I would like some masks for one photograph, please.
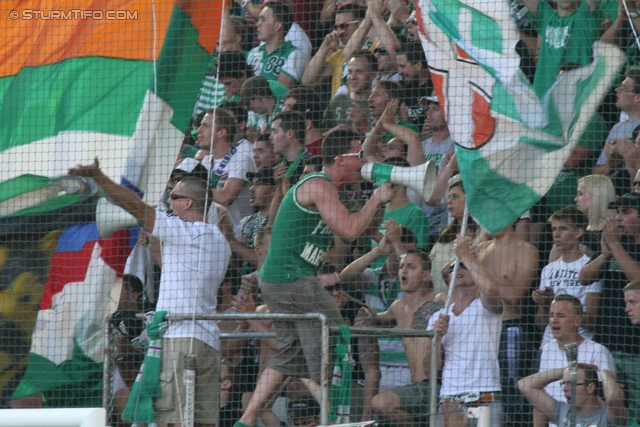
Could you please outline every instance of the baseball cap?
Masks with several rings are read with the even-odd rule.
[[[179,174],[187,176],[193,176],[200,179],[207,180],[208,174],[207,170],[201,163],[196,160],[192,158],[185,158],[180,164],[180,165],[173,170],[171,175]]]
[[[311,417],[318,416],[320,412],[320,408],[316,400],[311,397],[300,399],[290,401],[288,407],[288,413],[291,418],[306,418]]]
[[[110,320],[112,328],[116,330],[120,334],[125,337],[131,339],[138,337],[144,329],[143,320],[136,317],[137,313],[135,310],[118,310],[112,314]]]
[[[439,103],[438,99],[434,91],[431,96],[422,97],[419,102],[421,106],[425,107],[430,103],[440,104]]]
[[[621,207],[628,207],[636,209],[640,212],[640,194],[631,193],[627,193],[621,197],[619,202],[613,202],[608,205],[608,208],[613,209]]]
[[[273,176],[273,172],[271,168],[265,167],[255,172],[247,172],[246,176],[249,181],[256,179],[261,182],[273,186],[277,185]]]

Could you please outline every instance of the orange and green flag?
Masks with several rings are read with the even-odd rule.
[[[10,265],[11,247],[34,246],[39,256],[53,256],[53,260],[39,260],[39,279],[19,288],[31,292],[20,307],[0,298],[0,318],[16,319],[31,316],[22,322],[20,354],[0,355],[0,406],[4,405],[24,373],[29,345],[31,349],[26,376],[14,397],[21,397],[56,389],[55,379],[66,390],[75,389],[86,404],[100,406],[100,401],[88,402],[83,391],[92,386],[99,394],[104,343],[102,336],[104,316],[112,302],[108,293],[117,285],[121,272],[103,242],[98,242],[91,216],[75,226],[61,220],[58,234],[45,236],[49,245],[45,246],[40,228],[44,222],[48,233],[52,230],[53,210],[72,209],[76,202],[73,195],[58,189],[58,179],[77,163],[89,163],[98,155],[105,173],[143,194],[149,204],[156,204],[160,198],[189,124],[200,87],[218,39],[224,4],[222,0],[24,0],[0,2],[0,207],[0,239],[0,276],[8,278],[6,283],[0,281],[0,289],[15,289],[17,283],[3,269]],[[51,293],[43,289],[54,271],[68,271],[68,262],[77,263],[82,259],[86,265],[75,265],[78,274],[68,276],[78,293],[62,279]],[[7,226],[15,223],[21,226],[15,236]],[[86,250],[88,255],[74,258],[70,253]],[[49,297],[48,304],[40,304],[43,293]],[[37,231],[28,232],[30,220]],[[98,305],[87,306],[89,300]]]

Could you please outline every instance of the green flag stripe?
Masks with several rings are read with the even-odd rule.
[[[15,76],[0,79],[0,90],[4,89],[0,105],[0,151],[57,135],[65,131],[87,131],[128,136],[133,135],[144,96],[148,88],[151,64],[145,61],[134,61],[95,57],[70,59],[53,65],[34,68],[24,68]]]
[[[172,18],[166,36],[166,40],[157,63],[157,95],[172,106],[174,113],[171,123],[182,131],[186,131],[192,114],[203,79],[203,70],[206,70],[211,60],[211,56],[198,42],[198,34],[189,17],[179,7],[174,7]]]
[[[465,187],[470,214],[481,224],[491,232],[497,232],[515,218],[517,218],[529,209],[539,200],[541,196],[525,185],[512,182],[493,170],[478,150],[468,150],[457,147],[457,157]],[[500,205],[500,209],[495,208]]]

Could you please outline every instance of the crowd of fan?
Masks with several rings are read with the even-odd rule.
[[[462,422],[454,416],[468,406],[491,405],[493,425],[541,425],[564,420],[539,394],[542,386],[555,401],[564,401],[568,386],[560,385],[563,372],[547,379],[529,375],[566,367],[565,345],[577,342],[582,382],[603,383],[600,396],[585,390],[585,396],[601,399],[610,423],[624,425],[640,417],[640,229],[640,83],[640,71],[630,66],[602,105],[548,193],[515,223],[495,234],[487,234],[471,218],[463,231],[465,191],[457,169],[455,145],[436,96],[418,33],[418,16],[407,0],[268,1],[261,5],[243,1],[225,13],[222,36],[201,90],[193,122],[193,134],[186,137],[166,195],[186,176],[208,180],[213,194],[207,222],[218,225],[233,253],[219,296],[218,311],[269,312],[261,300],[258,273],[270,248],[271,228],[284,194],[304,177],[343,157],[410,168],[432,160],[437,166],[435,190],[427,201],[419,191],[396,184],[385,208],[379,211],[368,231],[351,241],[335,236],[329,249],[304,252],[303,259],[316,266],[319,283],[333,296],[346,324],[437,330],[443,335],[443,368],[440,397],[443,424]],[[540,97],[553,85],[561,71],[589,64],[594,41],[600,40],[621,46],[632,64],[638,52],[633,30],[640,22],[634,7],[612,1],[528,0],[514,6],[523,71]],[[390,425],[426,424],[428,415],[429,338],[359,338],[353,344],[354,367],[351,409],[351,420],[377,419]],[[274,339],[223,341],[219,425],[233,425],[248,403],[256,380],[278,348]],[[288,410],[294,425],[317,425],[319,388],[307,378],[289,378],[283,396],[265,403],[259,421],[267,427],[279,427]],[[375,185],[362,181],[341,191],[341,201],[351,213],[362,209]],[[272,322],[254,320],[220,326],[222,330],[273,332]],[[323,139],[348,138],[354,150],[336,157],[323,149]],[[443,312],[448,285],[457,281],[451,312]],[[315,14],[317,20],[296,22],[295,17]],[[622,383],[626,400],[617,394]],[[456,255],[462,264],[453,267]]]

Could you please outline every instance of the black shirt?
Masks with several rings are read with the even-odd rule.
[[[427,116],[427,107],[420,105],[420,99],[423,97],[431,96],[433,90],[433,86],[429,78],[424,85],[420,86],[418,81],[405,83],[405,103],[410,121],[421,129]]]
[[[595,340],[608,348],[611,353],[616,351],[631,354],[640,354],[640,335],[637,328],[632,325],[625,311],[624,295],[622,290],[630,281],[621,270],[615,258],[610,258],[603,279],[603,283],[600,307],[595,327]],[[623,246],[627,252],[636,262],[640,262],[640,245],[626,241],[622,241]]]

